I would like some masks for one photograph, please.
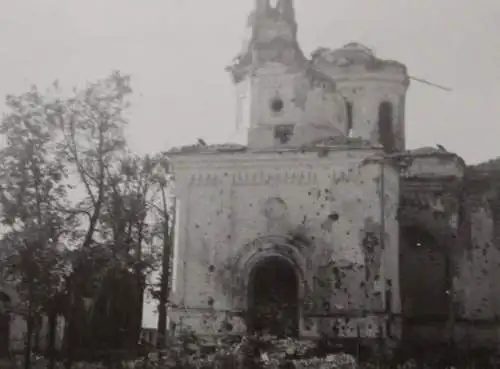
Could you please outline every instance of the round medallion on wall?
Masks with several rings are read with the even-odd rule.
[[[263,215],[269,220],[277,221],[286,219],[288,214],[288,210],[286,204],[282,199],[278,197],[274,197],[267,200],[263,207]]]

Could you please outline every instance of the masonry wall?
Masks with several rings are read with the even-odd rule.
[[[217,333],[223,322],[231,321],[232,331],[245,330],[242,318],[236,315],[245,310],[245,291],[240,281],[244,276],[243,270],[234,267],[241,255],[252,251],[252,242],[260,237],[271,236],[287,238],[301,236],[311,247],[301,251],[303,273],[305,277],[301,329],[303,335],[315,336],[321,331],[331,332],[339,314],[355,316],[365,309],[384,310],[385,277],[397,281],[397,259],[394,255],[397,244],[397,230],[395,214],[397,199],[397,173],[393,170],[385,170],[387,176],[382,180],[382,165],[378,163],[359,164],[373,152],[365,150],[346,151],[334,151],[327,154],[290,152],[286,153],[222,155],[216,157],[198,156],[194,159],[174,159],[180,208],[179,213],[178,252],[173,299],[185,311],[178,310],[176,319],[205,333]],[[364,335],[374,335],[380,324],[372,321],[362,327]],[[356,316],[349,327],[343,327],[345,335],[356,334]],[[384,212],[381,205],[384,200],[383,191],[388,188],[388,205]],[[393,303],[397,310],[399,302],[396,295]]]

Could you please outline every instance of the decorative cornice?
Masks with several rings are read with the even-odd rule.
[[[236,170],[282,168],[287,170],[290,167],[300,170],[302,166],[321,168],[328,170],[338,168],[341,170],[345,167],[359,164],[365,159],[378,152],[368,148],[349,149],[336,147],[334,148],[319,148],[315,150],[308,150],[301,151],[297,149],[269,150],[262,150],[249,152],[229,153],[214,153],[210,155],[200,154],[173,156],[169,157],[173,166],[174,172],[184,171],[197,171],[197,173],[203,173],[209,171],[220,170],[224,176]]]
[[[282,148],[271,147],[266,149],[254,149],[240,144],[232,143],[205,145],[197,143],[198,144],[187,145],[179,147],[175,147],[166,152],[165,155],[173,157],[182,156],[186,156],[192,154],[206,155],[222,153],[264,153],[303,152],[314,152],[319,150],[340,151],[363,149],[381,150],[381,145],[376,144],[358,137],[336,136],[332,136],[322,138],[300,146],[289,146]]]
[[[166,152],[166,155],[184,154],[197,153],[201,154],[206,153],[231,152],[243,152],[247,151],[247,147],[243,145],[235,143],[231,143],[208,145],[199,144],[199,143],[197,144],[187,145],[179,147],[172,148]]]

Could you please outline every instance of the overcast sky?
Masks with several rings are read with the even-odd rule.
[[[240,49],[246,18],[253,4],[252,0],[0,0],[0,95],[23,92],[32,82],[43,88],[57,78],[63,85],[70,86],[103,77],[115,69],[131,74],[134,93],[132,121],[128,133],[134,149],[142,153],[158,151],[173,146],[192,143],[198,136],[210,143],[233,141],[240,137],[235,130],[235,95],[231,81],[224,69]],[[380,57],[393,59],[406,63],[411,75],[453,88],[451,93],[414,82],[410,87],[407,102],[407,141],[410,148],[439,144],[461,155],[470,163],[500,156],[499,134],[500,130],[500,0],[296,0],[300,43],[307,56],[318,46],[335,48],[351,41],[358,41],[374,49]]]

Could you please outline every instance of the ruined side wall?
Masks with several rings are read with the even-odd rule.
[[[466,202],[468,213],[469,239],[459,264],[460,276],[457,289],[463,302],[461,306],[461,315],[467,319],[491,320],[500,315],[499,293],[500,281],[500,252],[495,243],[495,209],[494,192],[486,191],[482,193],[471,193]]]
[[[442,328],[437,328],[428,322],[420,321],[414,328],[414,332],[424,340],[439,339],[446,339],[451,329],[456,343],[465,347],[495,345],[499,342],[497,323],[500,299],[500,252],[495,243],[499,228],[495,211],[498,207],[496,185],[492,178],[467,171],[459,159],[446,158],[445,154],[436,153],[434,157],[430,155],[413,158],[404,174],[402,197],[402,222],[408,225],[420,225],[437,237],[446,252],[444,257],[449,258],[448,262],[443,258],[439,264],[434,254],[434,269],[422,271],[430,278],[420,279],[420,286],[426,281],[432,286],[437,286],[442,278],[452,279],[449,289],[452,305],[449,306],[447,315],[442,322]],[[410,256],[412,269],[407,266],[408,273],[401,271],[402,278],[410,278],[419,269],[417,257]],[[402,241],[401,248],[403,255],[408,254]],[[446,272],[446,263],[449,263],[450,270]]]
[[[301,238],[300,243],[310,245],[300,250],[305,266],[300,272],[304,275],[303,314],[305,318],[301,323],[302,334],[314,336],[321,330],[331,331],[332,318],[339,314],[360,314],[363,309],[384,309],[385,273],[395,281],[398,268],[394,252],[397,248],[397,234],[395,212],[398,188],[395,171],[387,171],[385,183],[381,176],[381,165],[376,163],[359,165],[371,152],[358,150],[332,152],[320,158],[317,153],[248,154],[244,157],[221,155],[217,160],[200,158],[177,165],[176,177],[181,209],[178,237],[179,249],[173,299],[177,304],[185,307],[190,314],[182,314],[186,324],[196,326],[204,332],[217,331],[221,321],[229,318],[233,331],[245,329],[242,319],[234,316],[246,309],[245,275],[243,270],[234,268],[241,255],[260,251],[251,243],[257,238],[265,236],[279,236],[289,239]],[[384,187],[389,189],[385,214],[381,207]],[[217,317],[209,321],[206,314],[217,311]],[[362,329],[376,331],[372,323]],[[385,232],[383,226],[384,213],[388,223]],[[398,307],[398,297],[394,296],[394,307]],[[351,326],[351,334],[357,334]]]
[[[497,346],[499,341],[499,336],[497,320],[500,313],[499,305],[500,279],[500,253],[495,244],[495,219],[492,209],[492,199],[495,195],[490,190],[478,191],[471,188],[470,183],[466,183],[466,197],[464,201],[464,219],[459,236],[459,241],[463,246],[462,252],[456,256],[457,275],[454,281],[455,303],[456,310],[455,338],[459,344],[467,346]]]

